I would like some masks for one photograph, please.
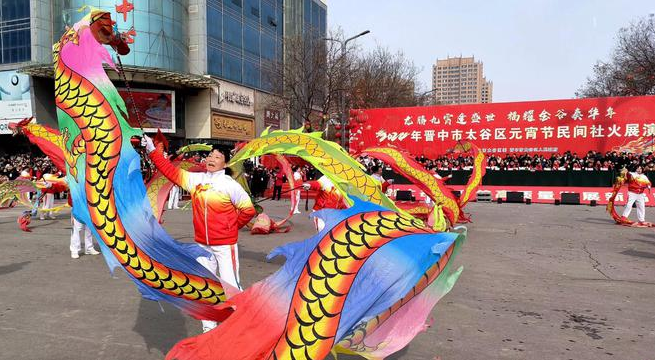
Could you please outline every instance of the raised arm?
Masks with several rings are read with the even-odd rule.
[[[161,173],[173,183],[181,187],[187,191],[192,192],[192,185],[190,179],[191,172],[175,167],[164,155],[162,149],[156,149],[150,138],[144,135],[144,144],[150,158]]]

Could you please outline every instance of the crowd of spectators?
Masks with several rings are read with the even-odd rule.
[[[561,154],[544,155],[540,154],[511,154],[499,155],[495,154],[487,156],[487,169],[503,171],[525,170],[530,171],[606,171],[619,170],[630,165],[639,165],[643,167],[644,172],[655,171],[655,154],[651,153],[639,154],[611,152],[602,153],[593,151],[580,155],[574,152],[568,151]],[[11,155],[0,155],[0,179],[15,179],[22,175],[26,175],[35,180],[40,178],[45,173],[59,173],[56,168],[48,157],[40,153],[24,153]],[[472,170],[474,160],[471,154],[453,153],[441,156],[435,159],[429,159],[423,156],[416,157],[415,160],[422,164],[426,169],[435,171]],[[272,188],[277,173],[282,171],[278,168],[272,168],[254,164],[248,161],[244,168],[249,185],[254,196],[262,196],[266,190]],[[384,165],[381,161],[365,156],[360,156],[357,160],[364,165],[369,174],[374,166]],[[310,166],[305,166],[300,169],[306,179],[313,179],[317,177],[316,170]],[[202,156],[196,153],[187,156],[194,157],[196,161],[202,162]],[[143,163],[144,177],[147,171],[148,164]]]
[[[562,154],[545,155],[541,154],[520,154],[488,155],[487,169],[511,171],[516,170],[539,171],[608,171],[617,170],[630,165],[641,165],[645,171],[655,171],[655,156],[651,153],[639,154],[611,152],[602,153],[593,151],[580,155],[574,152],[567,151]],[[473,157],[469,154],[449,154],[433,159],[428,159],[423,156],[416,157],[417,161],[424,165],[427,170],[470,170],[473,166]]]
[[[26,175],[33,180],[37,180],[41,178],[43,174],[49,173],[53,174],[57,174],[58,172],[56,168],[48,157],[42,154],[37,154],[23,153],[25,154],[4,155],[0,156],[0,177],[12,180],[17,178],[22,175]]]

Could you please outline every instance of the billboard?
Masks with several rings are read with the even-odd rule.
[[[609,151],[652,152],[655,146],[655,96],[638,96],[502,103],[351,110],[350,152],[356,152],[371,146],[383,146],[390,145],[402,148],[413,154],[434,157],[445,152],[459,141],[472,141],[488,154],[525,153],[562,153],[568,150],[581,154],[591,150],[604,152]]]
[[[10,134],[11,132],[8,127],[8,123],[16,122],[29,117],[33,116],[32,108],[31,95],[30,79],[28,75],[18,73],[15,71],[2,71],[0,74],[0,134]]]
[[[131,127],[136,128],[142,127],[145,132],[155,132],[159,129],[164,133],[175,133],[176,129],[175,122],[175,92],[166,90],[130,89],[132,97],[126,88],[118,89],[120,95],[125,102],[128,113],[128,122]],[[135,100],[133,105],[132,98]],[[138,117],[135,113],[138,112]]]

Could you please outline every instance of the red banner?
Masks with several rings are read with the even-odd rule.
[[[472,141],[488,154],[525,153],[562,153],[568,149],[581,155],[591,150],[604,152],[609,151],[653,152],[655,129],[655,96],[640,96],[503,103],[355,110],[351,110],[351,131],[350,146],[351,152],[357,152],[371,146],[382,146],[391,145],[402,148],[415,155],[424,155],[430,159],[442,154],[460,140]]]
[[[554,203],[556,199],[561,200],[561,193],[576,193],[580,194],[580,200],[581,204],[589,204],[592,200],[596,200],[597,204],[606,205],[613,191],[612,187],[546,187],[524,186],[488,186],[482,185],[478,191],[490,191],[494,201],[500,198],[505,199],[508,191],[524,192],[524,199],[530,199],[534,203]],[[394,193],[399,190],[409,190],[417,201],[425,201],[425,194],[413,185],[398,185],[394,184],[388,191],[389,195],[394,196]],[[628,198],[626,185],[617,195],[615,202],[616,205],[624,205]],[[646,206],[655,206],[655,198],[652,193],[646,191]],[[447,186],[453,190],[462,191],[465,187],[462,185]],[[477,194],[473,194],[471,199],[475,200]]]

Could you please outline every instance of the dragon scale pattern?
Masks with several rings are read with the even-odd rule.
[[[270,359],[323,359],[330,351],[334,343],[342,311],[349,291],[357,274],[366,261],[382,246],[395,239],[406,235],[432,233],[411,217],[388,211],[378,211],[353,215],[340,223],[324,236],[309,257],[294,290],[289,313],[283,334],[274,349]]]
[[[74,139],[73,144],[77,144],[71,151],[75,161],[71,166],[71,174],[75,176],[73,171],[78,155],[85,154],[85,191],[91,220],[100,238],[109,248],[128,273],[148,286],[170,295],[207,304],[217,304],[225,299],[224,290],[218,281],[172,269],[156,261],[139,249],[126,231],[117,211],[112,183],[119,160],[122,143],[122,134],[119,122],[110,104],[100,90],[88,80],[67,66],[60,57],[59,51],[69,42],[75,42],[77,36],[74,29],[70,29],[54,47],[56,106],[73,119],[80,131],[79,138]]]

